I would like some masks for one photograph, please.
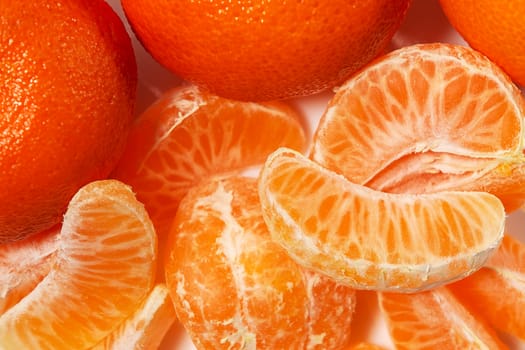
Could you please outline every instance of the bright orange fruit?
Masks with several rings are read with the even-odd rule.
[[[0,21],[2,29],[0,40],[0,136],[0,242],[14,240],[48,229],[60,222],[69,201],[79,188],[91,181],[106,177],[112,169],[122,152],[133,116],[137,79],[137,70],[131,41],[120,19],[104,0],[65,0],[61,1],[45,0],[28,2],[0,0]]]
[[[58,239],[60,231],[60,224],[51,229],[26,239],[14,242],[0,244],[0,315],[12,306],[19,302],[25,296],[30,293],[41,280],[48,274],[52,267],[56,250],[58,246]]]
[[[331,279],[304,269],[295,263],[281,247],[272,241],[264,222],[258,197],[256,180],[251,178],[230,177],[222,179],[212,179],[192,189],[182,201],[170,233],[171,237],[170,254],[166,266],[166,279],[178,318],[190,335],[197,348],[212,349],[340,349],[348,343],[355,302],[355,291],[348,287],[338,284]]]
[[[279,146],[286,146],[303,151],[307,142],[300,115],[287,104],[281,102],[263,103],[249,103],[225,99],[206,92],[194,86],[184,86],[170,90],[163,95],[138,118],[132,127],[127,147],[112,176],[132,186],[139,200],[144,203],[156,228],[160,240],[159,247],[163,249],[164,243],[180,201],[189,189],[207,177],[241,172],[253,166],[262,164],[268,155]]]
[[[138,202],[129,187],[115,180],[103,180],[93,182],[81,188],[72,199],[65,214],[52,267],[48,275],[25,297],[0,317],[0,343],[3,349],[83,349],[96,345],[137,308],[153,286],[156,260],[156,235],[152,224],[142,204]]]
[[[440,0],[443,11],[451,23],[459,33],[472,47],[488,56],[493,61],[502,67],[518,83],[525,87],[525,33],[522,29],[525,16],[525,0],[494,1],[488,0]]]
[[[311,156],[316,162],[345,176],[353,182],[386,192],[407,193],[426,193],[452,190],[489,191],[504,201],[507,212],[517,209],[525,202],[525,158],[523,154],[525,100],[518,89],[502,71],[484,56],[467,47],[441,43],[415,45],[399,49],[381,58],[351,78],[339,89],[327,107],[315,132]]]
[[[504,208],[498,198],[485,192],[444,192],[417,195],[383,193],[351,182],[344,177],[323,167],[294,151],[281,148],[269,156],[261,171],[259,179],[259,192],[265,220],[274,240],[283,246],[290,255],[302,265],[328,275],[341,283],[360,289],[384,290],[410,292],[431,288],[467,276],[481,267],[502,239],[505,222]]]
[[[405,16],[411,0],[394,0],[358,1],[336,0],[327,1],[307,0],[290,2],[284,1],[269,1],[255,2],[231,1],[227,2],[179,0],[172,1],[146,0],[121,0],[125,14],[138,38],[155,59],[181,77],[224,97],[249,101],[272,100],[314,93],[340,83],[358,69],[383,52]]]
[[[398,350],[437,349],[462,350],[467,349],[508,349],[506,345],[499,339],[494,330],[481,321],[477,315],[472,313],[462,305],[447,288],[443,287],[424,292],[412,294],[379,293],[379,304],[387,323],[393,343]]]
[[[162,284],[157,284],[133,314],[130,316],[105,338],[104,341],[95,346],[90,350],[157,350],[161,342],[169,329],[176,319],[174,308],[166,285]]]
[[[449,286],[463,302],[473,308],[496,328],[525,340],[525,303],[525,244],[506,234],[499,248],[482,269],[471,276]]]

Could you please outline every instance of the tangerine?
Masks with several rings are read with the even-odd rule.
[[[133,116],[137,79],[137,69],[131,41],[121,20],[106,2],[101,0],[68,0],[60,1],[44,0],[27,2],[0,0],[0,19],[2,34],[0,38],[0,135],[0,242],[16,240],[45,230],[60,222],[69,201],[79,188],[91,181],[106,177],[115,165],[123,150]]]
[[[486,0],[440,0],[443,11],[452,25],[470,46],[484,54],[501,67],[519,84],[525,87],[525,33],[522,29],[525,16],[525,0],[496,1]]]
[[[344,0],[318,1],[317,0],[248,2],[244,1],[206,1],[178,0],[174,1],[122,0],[122,5],[126,16],[139,40],[155,59],[179,76],[224,97],[252,101],[280,99],[315,93],[340,83],[360,68],[385,50],[395,32],[403,20],[411,0],[348,1]]]

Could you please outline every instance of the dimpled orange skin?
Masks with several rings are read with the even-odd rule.
[[[486,55],[508,73],[515,82],[525,87],[525,32],[523,28],[523,21],[525,17],[525,0],[496,1],[490,0],[440,0],[441,5],[450,22],[467,42],[474,48]]]
[[[322,1],[314,0],[294,1],[266,0],[262,1],[146,0],[121,0],[126,16],[138,38],[155,59],[181,77],[224,97],[235,99],[256,101],[277,99],[312,94],[340,83],[383,51],[401,23],[409,6],[410,0],[340,0]]]
[[[0,38],[0,142],[0,242],[16,240],[48,228],[59,222],[70,198],[85,183],[106,177],[121,154],[133,116],[137,79],[137,68],[130,39],[121,21],[108,4],[101,0],[26,1],[0,0],[0,23],[2,34]]]

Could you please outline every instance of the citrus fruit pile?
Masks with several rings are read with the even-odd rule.
[[[321,350],[442,349],[525,349],[525,244],[508,224],[508,217],[525,208],[525,99],[517,84],[523,84],[523,33],[517,29],[524,0],[485,4],[486,19],[499,18],[497,22],[478,23],[468,0],[435,2],[470,46],[440,42],[411,44],[390,51],[388,45],[416,0],[297,2],[122,1],[121,18],[103,0],[42,0],[29,3],[0,0],[0,74],[5,78],[0,97],[0,349],[178,349],[181,328],[197,349],[317,349]],[[159,92],[140,114],[136,106],[136,88],[141,95],[134,49],[122,21],[126,20],[139,41],[153,58],[186,81]],[[329,89],[319,114],[310,123],[298,98]],[[381,339],[373,334],[372,320],[381,319],[387,332]]]

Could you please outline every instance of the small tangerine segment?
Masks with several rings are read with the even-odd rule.
[[[115,180],[103,180],[90,183],[79,190],[71,200],[65,215],[51,271],[29,294],[0,317],[0,343],[3,349],[83,349],[97,344],[134,311],[153,286],[156,260],[156,235],[152,224],[142,204],[137,201],[129,186]]]
[[[157,284],[151,291],[145,300],[139,306],[135,312],[130,316],[114,330],[100,343],[90,350],[157,350],[166,334],[176,318],[172,302],[166,285],[162,284]]]
[[[339,349],[348,343],[352,318],[355,305],[355,291],[319,274],[304,269],[295,263],[282,248],[272,241],[262,217],[255,179],[236,177],[207,180],[191,190],[181,203],[171,231],[170,253],[166,266],[166,279],[179,321],[183,324],[197,348],[208,349],[256,348],[263,349],[307,348],[312,349]]]
[[[391,338],[395,345],[396,349],[403,350],[432,349],[453,349],[457,350],[470,349],[508,349],[495,332],[476,315],[462,305],[445,286],[434,290],[412,294],[379,293],[379,304],[388,326]]]
[[[495,328],[519,338],[525,341],[525,316],[523,312],[525,308],[525,244],[507,234],[498,249],[483,268],[467,278],[450,285],[450,287],[460,300],[474,309]]]
[[[259,179],[259,191],[265,220],[274,239],[301,265],[326,274],[340,282],[359,289],[365,289],[412,292],[430,288],[462,278],[478,270],[497,247],[502,239],[505,222],[505,212],[499,199],[491,194],[480,192],[445,192],[415,195],[383,193],[351,182],[343,176],[324,168],[295,151],[282,148],[271,154],[263,167]]]

